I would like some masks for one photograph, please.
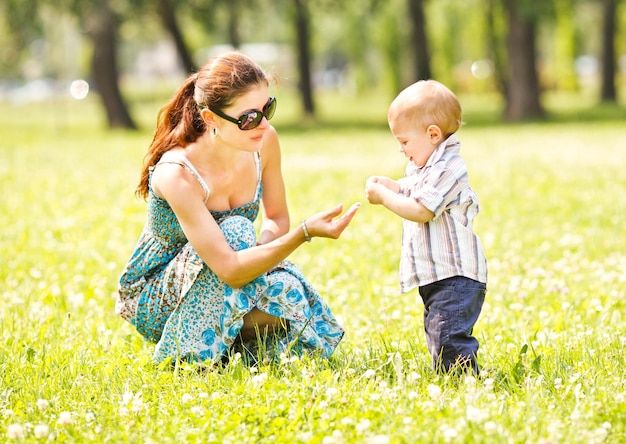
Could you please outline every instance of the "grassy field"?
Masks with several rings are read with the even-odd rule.
[[[484,99],[466,113],[466,126],[459,132],[472,183],[481,200],[482,210],[475,223],[487,253],[490,271],[487,299],[475,332],[481,342],[480,361],[486,370],[480,379],[439,377],[431,372],[423,334],[422,306],[418,293],[399,294],[397,279],[401,223],[395,216],[364,201],[364,180],[373,173],[401,177],[405,163],[385,124],[386,98],[366,98],[360,103],[351,100],[321,102],[322,125],[297,124],[296,103],[280,101],[275,124],[282,135],[285,174],[293,222],[337,203],[364,203],[341,241],[315,240],[292,255],[344,324],[347,335],[330,362],[315,358],[291,359],[250,368],[235,360],[225,368],[202,374],[184,366],[174,371],[159,368],[150,361],[153,348],[113,311],[116,283],[144,222],[146,204],[132,195],[157,109],[149,99],[134,106],[144,130],[135,133],[104,131],[99,107],[93,101],[61,102],[23,106],[4,104],[0,109],[0,290],[0,441],[32,442],[237,443],[620,443],[626,441],[626,239],[624,228],[626,209],[625,110],[600,108],[585,113],[564,105],[548,124],[492,125],[497,103]]]

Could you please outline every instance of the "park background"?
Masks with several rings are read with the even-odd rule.
[[[624,295],[626,290],[625,179],[626,5],[618,0],[323,1],[174,1],[4,0],[0,5],[0,283],[0,439],[21,442],[265,442],[373,443],[443,442],[616,443],[626,440],[626,395]],[[224,368],[204,373],[184,364],[173,371],[152,364],[152,347],[113,312],[117,280],[144,223],[145,203],[133,196],[143,155],[151,139],[157,112],[186,75],[215,53],[233,47],[250,54],[279,80],[272,88],[280,103],[273,123],[280,133],[288,198],[294,222],[339,202],[364,204],[339,242],[317,239],[292,256],[341,320],[348,333],[331,361],[308,357],[249,367],[236,359]],[[395,216],[364,201],[363,183],[371,173],[400,177],[405,163],[385,123],[387,106],[400,89],[419,78],[441,79],[458,93],[465,111],[460,137],[473,186],[483,206],[475,227],[485,246],[490,268],[489,294],[475,333],[481,342],[480,359],[485,369],[481,378],[451,378],[432,374],[424,341],[419,294],[399,294],[397,278],[401,223]]]

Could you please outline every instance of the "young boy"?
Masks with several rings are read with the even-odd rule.
[[[400,145],[399,149],[409,160],[404,178],[397,181],[381,176],[367,178],[365,190],[368,201],[372,204],[380,204],[404,219],[400,268],[400,284],[403,294],[418,286],[424,305],[424,326],[427,343],[434,369],[445,373],[453,369],[479,371],[476,359],[479,344],[472,332],[481,310],[486,292],[487,264],[480,241],[472,229],[473,219],[479,211],[478,197],[470,187],[466,165],[460,154],[460,143],[455,134],[461,125],[462,111],[457,97],[444,85],[432,80],[415,82],[401,92],[392,102],[388,111],[388,121],[391,131]]]

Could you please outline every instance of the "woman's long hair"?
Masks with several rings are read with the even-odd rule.
[[[196,73],[190,75],[168,103],[163,106],[158,113],[156,130],[151,144],[145,156],[139,184],[135,194],[145,199],[149,193],[149,169],[161,159],[164,153],[178,146],[184,147],[197,140],[207,129],[200,113],[202,108],[221,110],[229,106],[240,96],[259,84],[268,84],[268,78],[263,70],[250,58],[238,52],[233,51],[212,58]]]

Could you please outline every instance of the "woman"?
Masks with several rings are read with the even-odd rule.
[[[271,338],[274,352],[319,352],[326,357],[330,356],[343,336],[343,330],[317,292],[305,280],[298,268],[285,259],[302,244],[314,237],[338,238],[356,213],[358,202],[342,215],[342,205],[313,215],[291,230],[281,166],[281,154],[277,133],[269,123],[276,109],[276,99],[268,96],[269,79],[257,64],[236,51],[210,59],[196,74],[191,75],[159,114],[154,138],[146,156],[137,194],[148,200],[147,220],[137,245],[120,279],[116,311],[135,326],[144,337],[156,343],[154,358],[159,362],[167,358],[205,361],[226,358],[233,345],[243,346],[260,338]],[[262,204],[263,217],[258,240],[253,223]]]

